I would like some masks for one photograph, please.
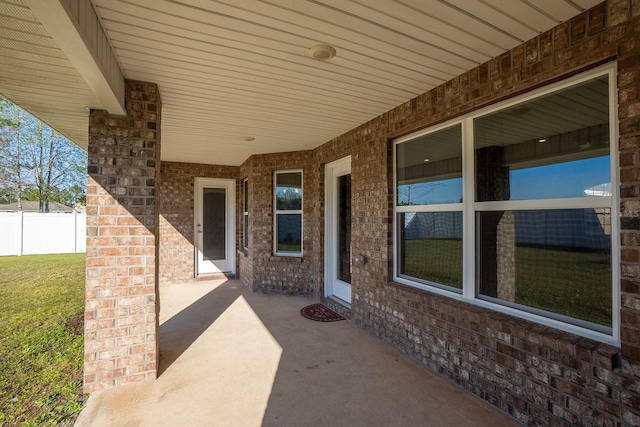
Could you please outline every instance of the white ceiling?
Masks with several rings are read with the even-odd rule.
[[[601,2],[597,0],[266,0],[92,0],[125,78],[159,83],[163,103],[162,130],[162,160],[234,165],[239,165],[252,154],[311,149],[500,54]],[[101,108],[98,101],[22,0],[0,0],[0,92],[42,118],[82,146],[86,146],[87,107]],[[308,54],[309,48],[318,43],[331,44],[337,51],[336,57],[325,63],[313,60]]]

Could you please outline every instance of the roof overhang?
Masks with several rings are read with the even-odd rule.
[[[514,0],[509,2],[454,0],[413,0],[366,2],[343,0],[273,0],[265,3],[252,0],[185,0],[160,2],[156,0],[4,0],[0,5],[0,92],[80,145],[86,147],[89,108],[96,108],[123,115],[124,78],[158,83],[162,97],[162,160],[230,165],[238,165],[254,154],[312,149],[473,68],[554,27],[602,1],[598,0]],[[335,47],[336,55],[328,61],[318,61],[310,56],[310,49],[319,43]]]
[[[124,115],[124,80],[114,53],[91,4],[87,2],[58,1],[24,0],[29,7],[39,19],[40,23],[85,82],[98,101],[97,105],[87,107],[104,109],[113,114]],[[85,7],[81,9],[83,3]]]

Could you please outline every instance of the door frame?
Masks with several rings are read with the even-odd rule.
[[[342,176],[351,174],[351,155],[325,165],[325,228],[324,273],[324,286],[325,284],[324,296],[329,298],[333,297],[333,286],[334,280],[337,280],[338,240],[336,235],[338,219],[337,207],[338,203],[337,197],[336,178]],[[351,301],[344,301],[338,298],[338,302],[351,304]]]
[[[236,252],[235,227],[235,209],[236,187],[236,179],[231,179],[196,177],[194,180],[194,211],[193,215],[194,277],[198,277],[209,276],[219,274],[226,274],[235,275],[236,269],[236,263],[235,256]],[[198,231],[198,218],[202,209],[202,190],[205,188],[224,188],[226,192],[225,202],[226,206],[225,219],[225,257],[231,265],[231,270],[226,271],[199,273],[200,256],[200,252],[199,248],[201,243]]]

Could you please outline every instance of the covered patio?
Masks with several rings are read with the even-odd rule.
[[[405,0],[365,2],[357,0],[0,0],[0,92],[88,151],[84,392],[92,394],[83,422],[130,416],[162,423],[179,414],[207,417],[213,410],[224,424],[240,414],[254,424],[302,424],[337,419],[382,424],[464,423],[499,416],[463,393],[463,389],[526,425],[640,425],[640,6],[638,0]],[[309,301],[321,301],[348,315],[349,322],[315,324],[300,318],[296,311]]]
[[[250,292],[237,280],[219,280],[161,286],[160,295],[163,304],[160,314],[160,375],[156,381],[92,393],[86,407],[75,427],[156,426],[160,425],[223,426],[315,426],[338,425],[361,426],[506,426],[518,424],[477,398],[445,380],[423,369],[413,361],[346,321],[327,323],[310,321],[299,314],[300,308],[314,301],[304,297],[269,296]]]

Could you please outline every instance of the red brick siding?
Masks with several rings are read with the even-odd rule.
[[[236,179],[237,186],[236,222],[237,274],[247,286],[256,291],[292,294],[306,294],[310,280],[307,276],[309,261],[314,245],[309,233],[305,233],[303,258],[273,256],[273,172],[277,170],[303,169],[303,191],[312,188],[307,181],[308,172],[306,168],[311,156],[309,152],[253,156],[240,168],[236,167],[163,162],[161,167],[160,206],[160,280],[164,283],[193,280],[194,274],[193,218],[194,214],[194,179],[199,177]],[[245,253],[241,248],[242,207],[241,187],[243,179],[249,179],[249,215],[250,221],[249,250]],[[312,208],[305,197],[303,211],[305,229],[311,228]]]
[[[84,391],[88,393],[118,385],[156,378],[158,354],[157,286],[157,258],[156,254],[157,220],[156,204],[157,168],[160,152],[160,113],[161,105],[156,85],[132,81],[126,81],[126,116],[111,116],[105,111],[92,111],[89,120],[87,211],[87,251],[86,282]]]
[[[303,230],[311,229],[314,218],[310,196],[314,193],[313,181],[309,182],[311,175],[309,167],[312,152],[304,151],[251,156],[252,168],[247,167],[251,198],[249,214],[251,219],[249,259],[252,265],[253,275],[250,281],[253,291],[289,294],[307,294],[313,280],[309,275],[311,262],[315,248],[315,243],[310,233],[303,233],[303,257],[273,256],[273,219],[274,171],[297,169],[303,169]]]
[[[169,162],[161,162],[161,184],[159,189],[160,199],[160,235],[159,239],[160,279],[162,283],[193,281],[195,274],[194,247],[194,185],[196,177],[231,179],[236,179],[236,188],[239,189],[239,168],[230,166],[217,166],[201,164]],[[235,200],[239,200],[238,193]]]
[[[352,317],[356,324],[528,425],[640,425],[640,252],[640,189],[638,182],[640,159],[640,45],[640,7],[636,0],[611,0],[587,12],[329,142],[315,150],[254,156],[238,169],[200,165],[167,164],[162,166],[161,204],[162,226],[159,246],[163,280],[176,280],[193,274],[193,181],[194,176],[237,177],[250,179],[250,250],[238,260],[241,279],[255,291],[320,296],[324,294],[323,276],[324,204],[324,165],[347,155],[352,155],[352,253],[366,255],[367,264],[354,267]],[[452,118],[607,60],[616,60],[618,66],[621,202],[621,238],[622,362],[619,368],[615,362],[619,349],[564,332],[392,282],[392,168],[390,139]],[[304,169],[304,254],[303,258],[273,257],[273,172],[281,169]],[[108,362],[121,356],[106,359],[103,372],[126,375]],[[90,209],[104,201],[95,184],[89,187],[96,197]],[[108,306],[86,311],[88,319],[112,308]],[[101,269],[110,274],[111,265],[88,267],[88,272]],[[97,167],[111,160],[96,157],[90,165]],[[110,323],[95,322],[94,328],[113,329]],[[104,177],[95,170],[96,179],[111,179],[109,168]],[[102,250],[98,240],[87,251]],[[102,222],[88,231],[97,235]],[[87,355],[97,362],[97,350]],[[93,294],[87,301],[102,301]]]
[[[315,217],[312,226],[313,240],[319,243],[317,252],[314,257],[314,286],[310,294],[319,297],[324,295],[324,171],[326,164],[351,155],[352,193],[352,221],[351,226],[352,256],[360,254],[367,256],[366,267],[355,265],[352,274],[352,282],[378,281],[384,284],[392,279],[392,261],[390,257],[392,206],[392,171],[390,146],[387,142],[385,117],[381,117],[367,123],[340,137],[320,147],[313,152],[313,177],[317,190],[312,194],[306,193],[309,197],[313,196],[312,204]],[[359,298],[357,285],[353,287],[355,301]]]
[[[312,199],[314,219],[311,230],[315,242],[324,240],[324,165],[347,155],[352,155],[353,214],[352,223],[352,255],[363,254],[369,258],[364,266],[354,265],[352,316],[353,322],[528,425],[640,425],[640,231],[640,188],[638,183],[640,158],[640,7],[636,1],[623,0],[607,2],[424,94],[314,150],[310,168],[315,185],[305,190],[305,203]],[[392,138],[447,120],[594,65],[617,60],[619,105],[621,204],[621,229],[622,365],[618,368],[615,361],[620,349],[554,329],[392,282],[392,170],[390,144]],[[313,284],[308,293],[317,297],[323,295],[323,252],[320,244],[311,256]]]

